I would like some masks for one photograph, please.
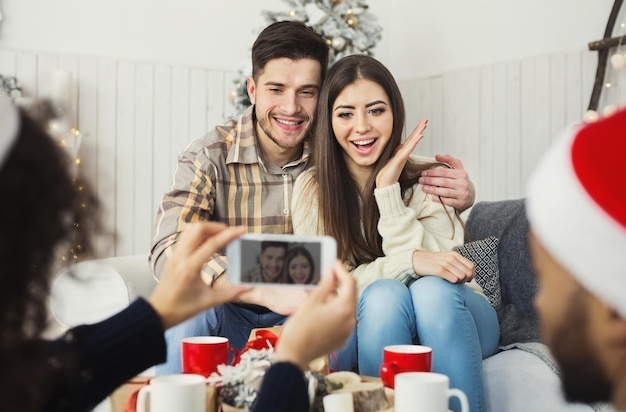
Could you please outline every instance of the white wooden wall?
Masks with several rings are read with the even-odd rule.
[[[549,143],[568,127],[581,121],[588,105],[595,76],[597,57],[595,53],[582,51],[533,58],[463,70],[434,77],[405,81],[400,84],[407,108],[407,131],[411,130],[424,117],[429,119],[427,132],[417,149],[421,154],[449,153],[462,160],[477,188],[477,200],[498,200],[523,197],[527,178]]]
[[[105,227],[118,235],[100,238],[97,247],[98,257],[119,256],[148,252],[151,244],[152,225],[161,196],[169,187],[178,152],[192,139],[202,135],[234,111],[228,97],[233,87],[232,73],[204,68],[166,66],[159,64],[80,56],[54,55],[0,50],[0,74],[17,76],[27,97],[46,96],[51,71],[58,68],[69,70],[76,80],[71,118],[83,135],[81,150],[81,173],[92,182],[103,205]],[[579,122],[587,105],[593,83],[597,58],[595,53],[581,51],[527,59],[468,69],[427,78],[400,81],[407,108],[407,127],[410,131],[423,116],[429,118],[427,135],[418,148],[420,154],[451,153],[462,160],[478,190],[478,200],[494,200],[523,197],[526,178],[551,140],[568,125]]]
[[[231,73],[202,68],[168,66],[157,64],[90,57],[9,52],[0,50],[0,74],[16,76],[22,85],[25,97],[41,97],[47,95],[52,71],[58,68],[70,71],[74,79],[72,122],[82,133],[80,173],[91,181],[102,203],[104,228],[117,235],[99,237],[96,247],[98,257],[119,256],[149,252],[151,241],[152,225],[161,196],[170,186],[177,155],[192,139],[205,133],[211,125],[219,124],[233,109],[227,98],[232,87]]]

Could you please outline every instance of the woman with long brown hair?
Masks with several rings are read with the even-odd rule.
[[[355,349],[358,357],[358,371],[365,375],[378,375],[384,345],[418,342],[433,348],[433,370],[450,375],[451,385],[464,391],[470,400],[472,412],[485,410],[481,371],[482,358],[494,353],[497,347],[499,330],[496,314],[474,279],[474,263],[451,250],[463,243],[464,227],[456,211],[423,192],[417,181],[423,171],[445,165],[410,155],[422,136],[427,121],[422,121],[403,144],[402,139],[405,117],[403,101],[398,87],[390,72],[374,58],[361,54],[340,59],[330,70],[320,92],[310,168],[296,181],[292,203],[294,232],[303,235],[324,234],[336,237],[339,257],[351,269],[359,287],[360,297],[357,310],[357,327],[350,344],[337,354],[340,369],[353,369]]]

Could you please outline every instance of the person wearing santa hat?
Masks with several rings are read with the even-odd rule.
[[[596,122],[579,127],[573,132],[565,133],[548,151],[529,179],[526,204],[529,222],[531,254],[538,277],[539,289],[534,302],[539,314],[543,340],[549,347],[562,371],[562,384],[565,397],[570,402],[610,401],[616,410],[626,411],[626,169],[623,162],[626,155],[626,109]]]

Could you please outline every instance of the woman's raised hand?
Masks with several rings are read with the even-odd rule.
[[[406,141],[398,146],[394,155],[380,171],[376,178],[376,188],[382,188],[394,185],[398,180],[402,171],[404,168],[409,157],[423,136],[423,133],[429,120],[423,119],[417,126],[406,140]]]

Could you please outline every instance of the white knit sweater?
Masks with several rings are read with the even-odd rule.
[[[378,223],[378,229],[383,241],[383,251],[385,255],[372,262],[355,267],[345,264],[357,281],[359,296],[371,282],[385,278],[397,279],[406,283],[416,277],[412,261],[413,250],[438,251],[449,251],[463,243],[464,233],[461,224],[455,216],[452,208],[433,201],[432,196],[425,194],[419,184],[413,188],[413,195],[408,205],[405,205],[401,195],[399,182],[392,186],[375,190],[374,194],[380,211],[380,219]],[[318,210],[317,193],[312,189],[316,185],[308,186],[307,193],[303,189],[312,177],[311,171],[306,171],[295,181],[291,207],[294,233],[300,235],[323,235],[318,227]],[[474,280],[467,284],[477,292],[483,294],[480,287]],[[451,223],[449,216],[453,219]]]

